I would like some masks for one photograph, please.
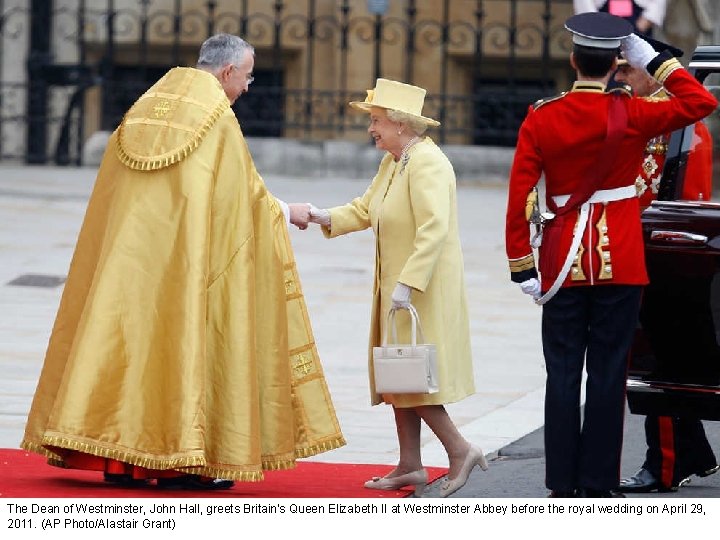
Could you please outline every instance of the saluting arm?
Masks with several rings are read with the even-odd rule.
[[[685,70],[681,63],[668,50],[658,54],[649,43],[634,34],[623,40],[623,48],[625,57],[632,67],[644,68],[677,99],[657,101],[640,98],[630,100],[630,111],[631,121],[635,127],[649,137],[675,130],[696,122],[710,114],[717,106],[717,100],[704,86]],[[633,117],[638,121],[632,122]]]

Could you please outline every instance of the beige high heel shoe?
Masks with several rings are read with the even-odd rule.
[[[364,483],[364,487],[369,489],[386,490],[397,490],[406,486],[414,486],[415,490],[415,495],[419,497],[421,496],[427,484],[428,478],[427,472],[424,468],[415,471],[394,477],[374,477],[370,480]]]
[[[485,472],[488,468],[488,463],[481,449],[475,446],[471,446],[465,458],[462,466],[460,472],[457,477],[451,480],[447,479],[443,486],[440,488],[440,497],[447,497],[461,488],[465,485],[471,472],[475,466],[479,466]]]

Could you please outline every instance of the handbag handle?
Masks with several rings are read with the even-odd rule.
[[[382,346],[388,346],[387,339],[388,329],[391,328],[392,332],[393,343],[397,344],[397,334],[395,322],[395,314],[398,309],[405,309],[409,311],[411,318],[411,343],[413,346],[417,345],[417,332],[419,332],[420,339],[420,343],[425,343],[425,340],[419,317],[415,307],[411,303],[406,307],[393,307],[389,310],[387,318],[386,325],[383,335]]]

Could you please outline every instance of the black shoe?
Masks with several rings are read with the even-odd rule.
[[[715,466],[708,469],[700,472],[696,472],[695,474],[700,477],[706,477],[711,475],[714,474],[720,470],[720,465],[715,465]]]
[[[583,498],[625,498],[625,494],[616,492],[609,490],[599,490],[583,488],[578,491],[578,497]]]
[[[714,467],[693,473],[695,475],[699,477],[706,477],[716,473],[720,469],[720,465],[715,465]],[[686,485],[691,483],[692,473],[678,483],[680,488]]]
[[[616,491],[626,493],[637,493],[666,492],[677,491],[677,486],[666,487],[649,471],[642,467],[633,477],[622,479]]]
[[[552,490],[548,496],[548,498],[576,498],[577,494],[575,490]]]
[[[104,472],[104,481],[110,483],[125,487],[143,487],[148,485],[149,481],[145,479],[137,479],[133,478],[131,474],[121,474]]]
[[[207,490],[213,490],[228,489],[234,486],[234,482],[230,480],[206,478],[196,475],[185,475],[172,478],[161,478],[157,480],[157,487],[165,489]]]

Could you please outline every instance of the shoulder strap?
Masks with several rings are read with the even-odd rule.
[[[571,196],[565,205],[558,209],[551,196],[547,200],[548,207],[558,216],[568,213],[581,205],[589,199],[593,193],[599,189],[602,183],[607,177],[615,163],[615,159],[626,130],[628,116],[627,109],[624,99],[621,95],[613,95],[609,106],[606,137],[595,163],[586,176],[587,180],[583,182]]]

